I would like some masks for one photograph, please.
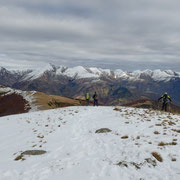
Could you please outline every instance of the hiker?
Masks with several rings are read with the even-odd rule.
[[[98,97],[96,91],[93,96],[94,102],[94,106],[98,106]]]
[[[90,98],[90,94],[87,92],[85,96],[86,102],[87,107],[89,104]]]
[[[170,97],[167,92],[163,94],[158,100],[158,102],[162,99],[163,102],[162,106],[162,110],[168,111],[167,110],[168,102],[170,101],[171,102],[172,101]]]

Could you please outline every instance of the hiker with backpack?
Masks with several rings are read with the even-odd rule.
[[[170,97],[167,92],[163,94],[158,100],[158,103],[162,98],[162,103],[163,101],[162,106],[162,110],[163,110],[167,111],[168,103],[171,102],[172,102],[172,101]]]
[[[87,107],[89,104],[90,98],[90,94],[87,92],[85,96],[86,102]]]
[[[96,92],[95,92],[93,96],[94,102],[94,106],[98,106],[98,96]]]

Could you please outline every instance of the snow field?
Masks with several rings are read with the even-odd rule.
[[[0,142],[1,146],[0,151],[0,180],[46,180],[50,179],[55,180],[59,179],[66,180],[70,180],[74,179],[81,180],[120,180],[137,180],[151,180],[175,180],[180,179],[180,157],[179,142],[180,116],[161,112],[148,110],[122,107],[69,107],[60,109],[36,112],[19,115],[8,116],[0,118]],[[38,156],[31,156],[25,155],[22,159],[15,161],[14,159],[24,151],[33,149],[42,150],[47,150],[46,154]],[[104,133],[95,133],[97,129],[109,128],[112,132]],[[151,153],[156,151],[162,158],[162,162],[158,161]]]

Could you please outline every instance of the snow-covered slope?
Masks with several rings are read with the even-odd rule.
[[[0,119],[0,141],[1,145],[0,152],[0,180],[55,180],[59,179],[66,180],[121,180],[138,180],[142,179],[149,180],[176,180],[180,179],[180,173],[179,128],[180,116],[171,114],[139,109],[120,107],[115,109],[112,107],[70,107],[59,109],[4,117]],[[33,156],[27,155],[18,156],[26,150],[46,150],[47,154]],[[99,129],[103,132],[101,128],[109,128],[110,132],[103,133],[97,133]],[[19,156],[19,161],[13,160]]]

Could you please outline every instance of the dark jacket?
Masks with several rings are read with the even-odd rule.
[[[158,100],[159,102],[162,98],[163,102],[164,103],[168,103],[169,100],[171,102],[172,101],[170,97],[170,96],[167,95],[169,94],[165,94],[161,96]]]
[[[93,99],[95,100],[99,99],[98,98],[97,94],[95,93],[94,92]]]

